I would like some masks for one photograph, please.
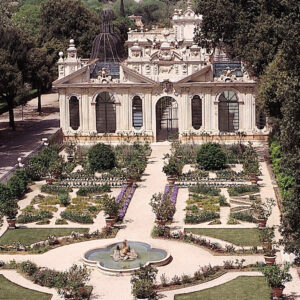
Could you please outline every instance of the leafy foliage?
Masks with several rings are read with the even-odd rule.
[[[223,168],[226,162],[226,155],[219,144],[210,142],[202,145],[201,146],[197,152],[197,156],[196,159],[198,166],[203,168],[206,170],[218,170]]]
[[[91,147],[88,152],[88,157],[89,167],[93,172],[106,170],[110,170],[114,168],[116,163],[115,160],[115,156],[114,152],[111,147],[111,146],[104,144],[100,143],[93,146]]]

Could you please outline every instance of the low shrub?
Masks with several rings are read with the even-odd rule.
[[[260,191],[260,190],[259,186],[255,185],[238,185],[228,188],[228,192],[230,196],[236,196],[251,193],[256,193]]]
[[[17,223],[30,223],[40,221],[44,219],[49,219],[53,217],[53,213],[45,210],[35,210],[37,211],[29,212],[25,212],[20,215],[17,219]]]
[[[60,214],[60,216],[63,218],[71,221],[74,222],[85,224],[91,224],[93,223],[93,219],[91,215],[89,214],[82,214],[71,211],[65,211]]]
[[[38,269],[37,265],[33,263],[30,261],[25,261],[21,263],[19,267],[21,271],[22,272],[28,275],[28,276],[32,276]]]
[[[207,211],[203,210],[197,215],[186,215],[185,219],[185,223],[188,224],[196,224],[201,223],[212,220],[216,218],[220,218],[219,213],[214,212],[210,211]]]
[[[11,192],[14,198],[19,199],[26,193],[27,187],[27,182],[24,181],[24,180],[17,176],[12,176],[8,181],[7,185]]]
[[[57,185],[46,185],[48,184],[41,186],[41,192],[51,194],[66,194],[73,191],[72,190],[72,189],[68,187],[64,187]]]
[[[209,142],[200,146],[199,150],[198,148],[196,159],[198,166],[203,168],[206,170],[218,170],[224,168],[224,166],[226,162],[226,155],[222,148],[220,144],[214,143]]]
[[[192,278],[188,275],[184,274],[183,273],[181,277],[181,281],[183,284],[187,284],[192,282]]]
[[[101,171],[110,170],[114,168],[116,164],[115,154],[111,146],[101,143],[100,143],[91,147],[88,151],[88,161],[90,170],[93,172]]]
[[[55,287],[56,288],[61,288],[65,286],[66,285],[66,281],[64,275],[64,273],[49,269],[45,268],[46,269],[40,269],[36,272],[33,275],[33,282],[39,285],[44,286],[51,288]]]
[[[56,218],[55,225],[66,225],[69,223],[64,219],[59,219],[61,218],[57,219]]]
[[[174,285],[181,285],[182,284],[181,279],[178,275],[176,275],[172,278],[171,283]]]
[[[59,194],[59,197],[58,197],[61,204],[61,205],[66,206],[68,206],[70,203],[70,199],[69,194],[65,193],[63,193]]]
[[[219,203],[219,205],[223,207],[230,206],[230,205],[227,201],[225,196],[223,195],[219,195],[218,199]]]
[[[111,191],[111,189],[109,185],[107,184],[103,184],[105,185],[93,186],[83,187],[79,188],[79,189],[76,194],[79,196],[86,196],[90,194],[102,193],[106,193]]]
[[[230,217],[238,220],[243,221],[254,223],[257,223],[256,217],[255,219],[251,214],[247,213],[239,212],[235,212],[237,213],[232,213],[231,212]]]
[[[202,194],[213,196],[218,196],[220,192],[220,189],[215,187],[210,186],[202,184],[198,184],[195,186],[193,186],[189,188],[189,191],[193,193]]]

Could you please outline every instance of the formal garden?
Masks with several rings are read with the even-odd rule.
[[[279,219],[274,213],[277,205],[269,186],[270,174],[251,143],[245,145],[241,143],[230,145],[207,143],[202,145],[188,144],[173,141],[171,146],[151,146],[146,142],[138,142],[116,146],[100,143],[89,148],[72,143],[61,145],[48,145],[29,161],[28,165],[17,170],[12,178],[5,184],[0,185],[2,223],[0,241],[0,255],[6,258],[0,261],[0,273],[15,270],[34,285],[49,288],[48,292],[34,291],[28,299],[50,299],[51,295],[64,298],[87,299],[101,287],[106,292],[105,282],[109,282],[113,286],[118,286],[118,277],[106,276],[110,272],[124,272],[132,275],[120,285],[132,285],[131,293],[138,299],[154,299],[162,295],[174,299],[205,299],[221,293],[226,300],[232,291],[241,299],[269,299],[270,295],[282,292],[284,285],[292,280],[289,264],[283,264],[277,234]],[[165,259],[145,265],[136,270],[130,268],[145,246],[147,254],[152,245],[158,256],[163,255]],[[11,287],[13,293],[8,298],[6,289],[1,299],[18,299],[20,293],[32,293],[26,287],[10,281],[2,276],[0,284]],[[102,259],[113,269],[104,271],[91,258],[97,250],[101,258],[95,258],[96,262]],[[182,266],[179,261],[188,254],[193,260]],[[221,281],[216,285],[197,292],[198,287]],[[110,251],[111,255],[101,257],[101,246]],[[65,257],[68,262],[62,270],[58,262],[63,263]],[[54,256],[50,253],[56,253],[57,262],[46,259]],[[101,283],[95,285],[95,278],[99,278]],[[25,259],[28,253],[34,259]],[[69,256],[63,249],[73,252]]]

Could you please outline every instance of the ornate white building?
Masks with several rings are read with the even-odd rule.
[[[201,22],[202,16],[196,15],[188,2],[187,11],[175,10],[172,20],[173,28],[163,29],[154,27],[150,30],[128,30],[128,58],[121,62],[118,55],[119,41],[110,24],[109,12],[104,15],[101,33],[95,38],[91,59],[83,60],[77,57],[77,51],[72,39],[67,52],[67,57],[63,58],[62,51],[58,62],[59,78],[52,84],[59,92],[61,128],[66,139],[78,139],[82,144],[97,140],[116,142],[129,137],[146,136],[152,141],[163,141],[176,136],[183,140],[203,141],[209,139],[229,142],[239,139],[243,131],[244,140],[261,141],[266,140],[268,133],[263,116],[256,115],[255,96],[256,82],[247,74],[240,61],[229,61],[222,51],[212,54],[197,46],[193,40],[194,28]]]

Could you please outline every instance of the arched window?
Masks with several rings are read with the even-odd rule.
[[[80,124],[79,107],[79,101],[77,97],[73,96],[72,96],[69,101],[69,110],[70,126],[73,130],[77,130],[79,128]]]
[[[138,96],[134,96],[132,103],[132,125],[136,130],[140,130],[142,128],[143,124],[143,118],[142,103],[142,99]]]
[[[116,112],[114,100],[113,95],[107,92],[102,92],[97,96],[96,101],[96,129],[98,133],[114,133],[116,130]]]
[[[266,117],[263,111],[257,107],[256,108],[256,127],[261,130],[262,129],[266,126]]]
[[[202,102],[201,98],[197,95],[195,95],[194,97],[193,95],[191,106],[192,104],[192,127],[196,130],[200,129],[200,128],[202,125]]]
[[[219,97],[218,113],[219,117],[219,130],[222,132],[233,132],[239,129],[239,109],[238,98],[235,92],[231,91],[224,91]]]

